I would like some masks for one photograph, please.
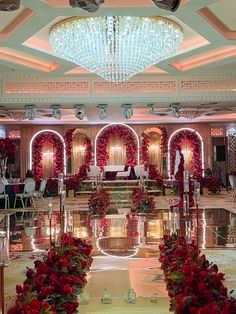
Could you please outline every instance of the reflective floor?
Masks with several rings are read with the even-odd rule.
[[[157,214],[147,215],[127,215],[123,214],[109,215],[101,219],[89,216],[87,212],[71,211],[73,219],[74,235],[83,238],[92,243],[93,247],[93,262],[90,271],[87,276],[88,283],[86,289],[89,294],[89,304],[80,305],[79,314],[108,314],[112,313],[123,314],[143,313],[156,314],[169,314],[169,300],[166,290],[163,275],[158,258],[159,254],[158,245],[162,240],[163,234],[174,231],[176,220],[168,210],[160,210]],[[199,210],[198,221],[196,212],[192,211],[191,220],[192,231],[191,235],[195,240],[197,239],[204,252],[209,260],[217,263],[221,271],[226,272],[226,284],[230,290],[236,288],[236,270],[234,266],[236,262],[236,215],[223,209],[210,209],[208,210]],[[41,251],[48,248],[50,232],[48,216],[43,212],[38,212],[32,218],[32,213],[26,213],[24,220],[20,222],[21,214],[17,213],[17,220],[11,215],[11,261],[5,272],[5,292],[6,308],[13,304],[15,296],[15,285],[24,281],[26,267],[33,267],[34,258],[40,257]],[[137,296],[136,304],[126,304],[125,299],[125,293],[129,288],[133,288]],[[106,287],[110,291],[112,298],[112,304],[101,304],[101,298]],[[56,236],[56,223],[59,216],[54,212],[52,223],[51,232],[53,240]],[[186,222],[181,218],[179,234],[185,234]],[[157,298],[157,303],[151,303],[153,296]]]
[[[86,239],[93,244],[93,256],[100,256],[105,255],[109,256],[132,257],[153,257],[157,255],[158,245],[161,241],[164,234],[172,232],[175,227],[173,224],[173,216],[166,210],[162,210],[155,214],[147,215],[122,214],[108,215],[103,218],[99,218],[91,217],[87,212],[71,211],[74,228],[74,236]],[[191,220],[191,237],[196,240],[198,239],[199,246],[203,248],[232,248],[236,247],[236,214],[223,209],[207,209],[198,211],[198,223],[196,211],[192,211]],[[21,221],[11,215],[11,239],[10,250],[14,252],[43,250],[49,248],[49,238],[50,234],[49,221],[46,213],[38,212],[33,218],[31,213]],[[54,213],[52,221],[51,233],[53,241],[56,236],[56,224],[57,214]],[[185,220],[181,217],[179,233],[185,235]]]

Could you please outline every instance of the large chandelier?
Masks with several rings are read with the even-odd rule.
[[[79,17],[74,17],[63,20],[52,27],[50,31],[49,40],[52,47],[58,56],[64,59],[72,62],[86,69],[95,73],[106,80],[116,83],[126,81],[136,74],[141,72],[147,68],[158,63],[174,54],[183,41],[183,33],[181,27],[170,19],[159,17],[142,17],[120,16],[106,16],[93,18]]]

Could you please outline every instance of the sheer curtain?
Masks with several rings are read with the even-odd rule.
[[[84,141],[86,136],[85,135],[80,133],[76,133],[73,137],[72,146],[72,160],[71,164],[72,174],[76,174],[79,172],[80,166],[84,163],[85,159],[85,148]]]
[[[159,171],[161,171],[162,166],[162,162],[160,146],[160,136],[159,134],[155,132],[152,132],[148,134],[150,138],[149,152],[150,160],[151,164],[153,164],[157,166]]]
[[[183,153],[184,157],[184,167],[185,171],[188,171],[191,175],[192,173],[192,161],[193,157],[192,146],[190,142],[186,140],[180,145],[182,153]]]
[[[43,177],[48,177],[46,178],[54,177],[54,168],[53,170],[54,164],[54,155],[55,151],[54,147],[50,144],[44,144],[42,148],[42,159],[43,173]]]
[[[110,159],[109,157],[108,164],[111,165],[124,165],[126,162],[126,146],[123,141],[122,139],[114,137],[115,138],[111,138],[108,142],[108,146],[107,147],[109,155]]]

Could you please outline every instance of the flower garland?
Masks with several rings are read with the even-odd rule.
[[[99,217],[103,217],[105,216],[107,211],[110,204],[110,196],[108,192],[104,189],[100,189],[99,191],[93,193],[88,201],[89,211],[91,215],[98,215]]]
[[[167,131],[166,127],[159,127],[159,128],[161,131],[160,147],[161,151],[161,155],[162,157],[166,157],[168,150],[168,138]]]
[[[153,197],[149,196],[143,189],[139,187],[134,187],[136,188],[133,188],[132,196],[132,200],[134,205],[135,210],[139,213],[149,213],[153,211],[155,206],[154,200]]]
[[[140,156],[141,164],[144,165],[145,169],[146,169],[149,167],[150,163],[149,148],[150,142],[150,136],[144,132],[142,135],[142,142],[140,150]],[[161,156],[165,158],[168,151],[168,138],[167,131],[165,127],[159,127],[160,131],[161,130],[160,138],[160,142]]]
[[[115,125],[107,128],[100,134],[98,138],[96,147],[97,155],[97,165],[101,167],[103,169],[107,164],[108,158],[109,160],[109,155],[107,151],[107,148],[108,140],[113,137],[118,137],[123,139],[124,143],[126,146],[126,159],[127,157],[126,165],[131,166],[135,166],[137,163],[137,142],[135,137],[131,130],[124,126],[119,125]]]
[[[67,130],[65,135],[64,138],[66,150],[66,154],[67,158],[71,157],[72,153],[72,147],[73,133],[76,129],[74,127],[73,129],[69,129]]]
[[[150,144],[150,136],[148,134],[144,133],[142,135],[142,142],[140,150],[140,160],[142,165],[144,166],[145,170],[147,170],[150,164],[149,148]]]
[[[53,145],[56,149],[56,151],[54,155],[53,153],[54,159],[54,172],[55,176],[59,174],[59,173],[63,173],[64,162],[63,161],[64,158],[63,153],[64,147],[63,149],[63,144],[59,137],[55,134],[52,132],[43,132],[36,136],[32,145],[32,161],[34,177],[37,179],[39,179],[43,177],[42,153],[42,149],[43,145],[48,144]]]
[[[202,171],[201,148],[201,142],[199,138],[196,133],[189,130],[184,130],[175,134],[173,138],[172,139],[170,147],[170,155],[171,171],[171,175],[175,174],[174,173],[175,163],[175,157],[176,151],[180,149],[180,144],[187,140],[190,144],[192,149],[193,158],[192,159],[192,163],[193,172],[194,176],[200,176]]]
[[[85,162],[83,162],[87,165],[91,165],[92,164],[93,154],[93,150],[92,143],[90,138],[86,137],[84,140],[85,150]]]
[[[218,272],[218,267],[209,263],[206,259],[205,255],[200,255],[200,252],[194,242],[187,244],[185,238],[174,235],[170,236],[165,235],[164,238],[164,244],[160,245],[159,248],[161,252],[160,256],[161,268],[163,269],[167,288],[170,299],[170,310],[177,314],[231,314],[236,313],[236,300],[227,296],[227,289],[223,284],[224,274]]]
[[[65,235],[63,250],[58,253],[55,248],[52,248],[42,260],[35,260],[35,269],[28,269],[26,273],[26,279],[24,282],[23,286],[19,285],[16,286],[17,296],[16,304],[8,312],[8,314],[50,314],[63,313],[72,314],[77,312],[78,304],[77,299],[78,295],[87,282],[86,281],[86,274],[92,262],[90,255],[92,247],[83,240]]]
[[[4,138],[6,139],[0,139],[0,157],[2,158],[15,157],[16,155],[16,145],[14,141],[9,138]]]

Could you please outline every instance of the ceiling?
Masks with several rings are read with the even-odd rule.
[[[2,92],[0,102],[0,123],[16,123],[11,112],[25,112],[25,104],[34,103],[38,109],[38,117],[33,121],[23,120],[19,123],[80,123],[85,124],[119,122],[127,121],[122,117],[122,104],[127,103],[133,104],[134,114],[128,123],[159,123],[208,122],[231,122],[236,120],[236,88],[225,89],[223,96],[211,90],[211,93],[202,95],[201,89],[197,90],[191,89],[191,97],[183,97],[178,87],[180,81],[191,82],[193,77],[198,79],[211,81],[213,77],[220,84],[227,84],[228,80],[236,81],[236,0],[182,0],[180,6],[176,12],[172,13],[158,8],[149,0],[107,0],[93,16],[108,15],[125,15],[148,16],[160,15],[170,17],[182,27],[184,34],[184,43],[174,56],[155,65],[136,76],[133,81],[147,82],[176,80],[177,93],[170,92],[163,97],[144,89],[143,94],[139,89],[140,95],[134,91],[132,95],[123,90],[114,96],[107,89],[105,94],[98,96],[91,93],[79,99],[85,104],[86,112],[86,117],[81,121],[75,118],[73,109],[75,97],[61,97],[45,91],[43,95],[33,91],[23,95],[19,93],[10,97],[8,88],[9,82],[20,83],[23,77],[26,82],[36,81],[59,82],[63,80],[88,81],[99,80],[96,75],[70,62],[57,57],[48,43],[49,30],[57,22],[67,17],[74,16],[92,16],[84,10],[70,8],[67,0],[21,0],[21,6],[19,10],[12,12],[0,12],[0,74]],[[180,118],[174,118],[169,104],[177,102],[181,104],[181,112],[193,110],[200,112],[200,116],[194,120],[184,117],[181,113]],[[60,121],[53,118],[50,104],[56,101],[62,105],[62,117]],[[103,121],[99,119],[97,106],[100,102],[108,104],[108,116]],[[148,106],[149,102],[154,104],[152,111]],[[87,88],[91,90],[91,85]]]

